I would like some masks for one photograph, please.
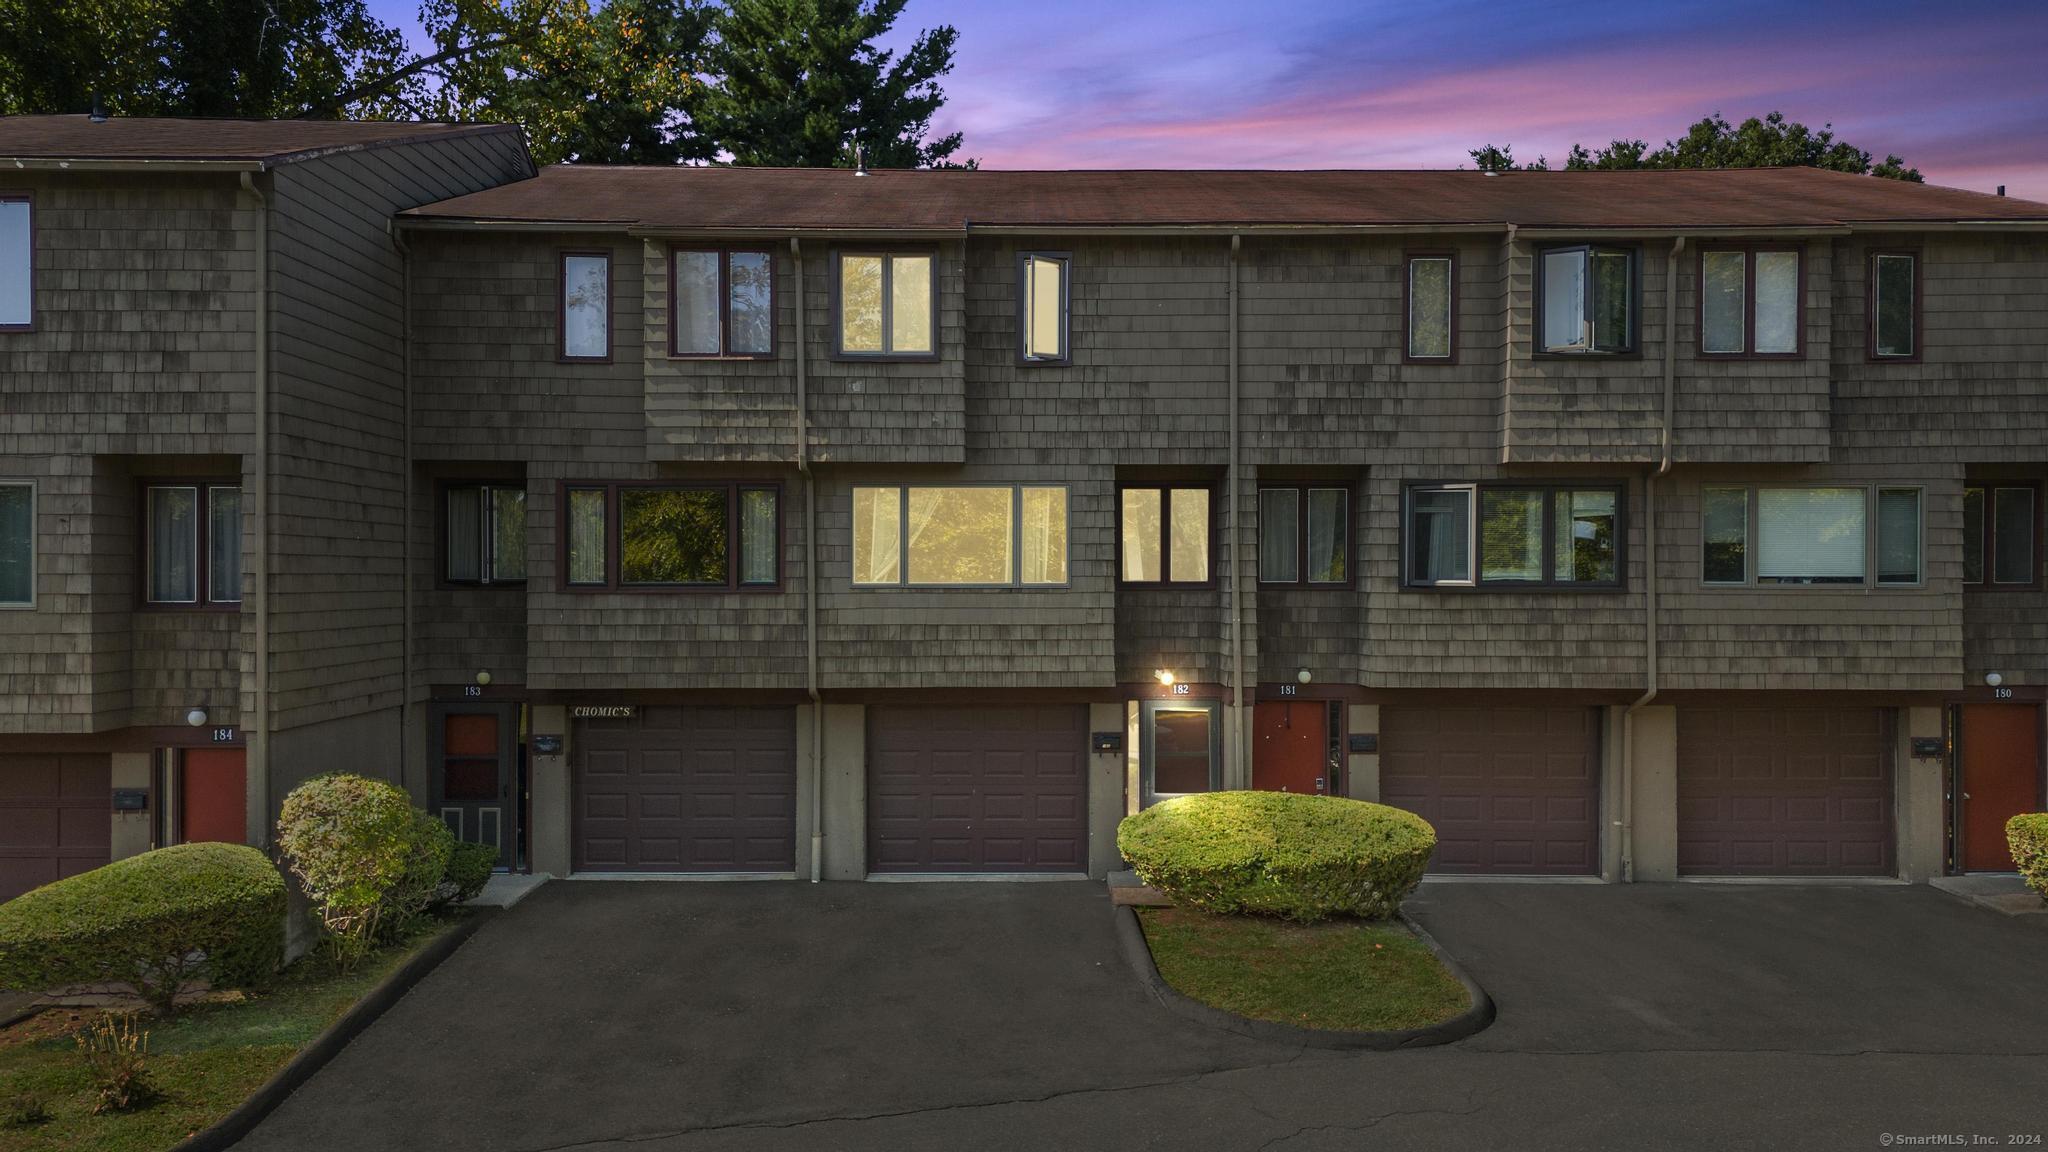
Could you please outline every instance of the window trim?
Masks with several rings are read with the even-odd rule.
[[[1961,587],[1967,592],[2016,592],[2039,591],[2042,587],[2043,546],[2042,531],[2044,512],[2042,505],[2042,486],[2038,481],[1988,479],[1972,481],[1966,479],[1963,485],[1964,493],[1973,488],[1984,489],[1986,496],[1983,571],[1985,579],[1973,582],[1966,579],[1961,581]],[[2032,542],[2029,572],[2032,579],[2024,583],[1995,581],[1996,492],[2002,489],[2025,489],[2033,493]]]
[[[855,592],[899,590],[934,591],[997,589],[1026,592],[1071,589],[1073,582],[1072,485],[1066,482],[991,481],[956,483],[852,482],[846,487],[849,503],[848,566],[848,588]],[[1003,489],[1010,491],[1010,536],[1011,580],[1001,583],[928,583],[909,580],[909,495],[912,490]],[[851,522],[851,495],[856,488],[891,489],[898,491],[898,579],[892,583],[855,581],[852,577],[853,529]],[[1023,582],[1021,576],[1022,492],[1026,489],[1058,490],[1062,495],[1062,506],[1068,533],[1068,550],[1063,582]]]
[[[721,477],[610,481],[588,480],[564,480],[557,482],[555,591],[574,594],[732,595],[737,594],[780,594],[785,588],[788,559],[786,488],[780,480]],[[631,583],[622,580],[622,522],[619,496],[622,491],[645,489],[673,490],[678,489],[726,489],[728,561],[725,584]],[[749,490],[767,490],[776,493],[776,580],[772,583],[750,583],[740,580],[741,566],[739,510],[740,493]],[[572,582],[569,577],[570,492],[582,490],[604,492],[604,582]]]
[[[828,270],[831,298],[831,360],[849,362],[919,363],[940,361],[941,332],[939,328],[941,255],[936,247],[906,246],[889,246],[835,248],[830,250]],[[883,261],[882,306],[881,325],[885,349],[876,352],[848,351],[843,346],[842,260],[849,257],[880,257]],[[891,349],[893,310],[893,256],[925,256],[929,258],[932,278],[930,297],[930,322],[933,346],[930,352],[898,352]]]
[[[1694,355],[1697,359],[1717,361],[1762,360],[1794,361],[1805,359],[1807,354],[1806,331],[1807,316],[1805,246],[1797,243],[1760,242],[1751,243],[1702,243],[1696,261],[1694,325]],[[1788,352],[1760,352],[1756,350],[1756,267],[1759,254],[1792,253],[1796,259],[1795,278],[1795,350]],[[1704,305],[1706,293],[1706,258],[1715,252],[1744,254],[1744,329],[1743,348],[1737,352],[1711,351],[1706,348]]]
[[[1402,267],[1402,363],[1408,365],[1456,366],[1459,361],[1459,319],[1460,293],[1458,256],[1455,249],[1419,249],[1404,251]],[[1449,261],[1449,281],[1448,354],[1444,356],[1417,356],[1413,354],[1413,316],[1412,283],[1414,262],[1427,259],[1443,259]]]
[[[1871,248],[1865,261],[1866,287],[1865,299],[1866,359],[1869,363],[1916,364],[1922,361],[1924,350],[1924,263],[1920,247],[1892,247]],[[1878,351],[1878,262],[1881,257],[1907,257],[1913,261],[1913,295],[1912,324],[1913,352],[1909,355],[1881,355]]]
[[[452,578],[448,574],[448,496],[457,489],[474,488],[484,490],[486,506],[492,491],[517,489],[528,496],[528,528],[531,524],[531,491],[526,481],[517,479],[472,479],[445,477],[435,481],[435,583],[438,588],[454,590],[481,588],[524,588],[531,576],[515,580],[495,578],[470,580]],[[495,541],[486,529],[482,537],[487,554],[484,561],[495,573]],[[529,562],[530,566],[531,539],[529,535]]]
[[[1217,522],[1220,505],[1217,485],[1212,481],[1190,482],[1156,482],[1129,481],[1117,483],[1114,494],[1116,522],[1115,567],[1117,588],[1139,590],[1191,590],[1212,589],[1219,586],[1217,535]],[[1127,490],[1151,490],[1160,492],[1162,501],[1160,535],[1161,579],[1128,581],[1124,576],[1123,493]],[[1209,520],[1206,544],[1208,577],[1201,581],[1178,581],[1170,579],[1171,493],[1177,490],[1206,492],[1209,497]]]
[[[1700,493],[1697,539],[1700,549],[1697,586],[1706,591],[1756,592],[1805,591],[1861,593],[1924,590],[1929,586],[1927,541],[1928,487],[1923,483],[1868,480],[1862,481],[1751,482],[1703,483],[1695,490]],[[1850,489],[1863,493],[1864,509],[1863,575],[1859,581],[1812,583],[1761,580],[1757,573],[1759,560],[1760,494],[1764,490]],[[1740,582],[1705,580],[1704,493],[1708,490],[1742,490],[1745,494],[1744,579]],[[1909,490],[1919,493],[1918,556],[1918,578],[1912,582],[1890,582],[1879,580],[1878,500],[1880,491]]]
[[[1025,250],[1017,254],[1017,306],[1015,311],[1017,331],[1017,366],[1071,366],[1073,362],[1071,316],[1073,259],[1071,251]],[[1060,353],[1056,356],[1035,356],[1028,353],[1029,335],[1025,319],[1029,296],[1029,267],[1032,259],[1054,261],[1061,265],[1061,282],[1059,328]]]
[[[243,600],[214,600],[211,595],[211,491],[216,488],[244,489],[241,477],[207,475],[190,477],[159,477],[139,478],[137,482],[138,499],[136,517],[138,529],[137,562],[137,605],[140,610],[155,612],[195,612],[240,613]],[[150,521],[149,492],[160,488],[191,488],[197,491],[195,522],[195,601],[163,601],[150,599]]]
[[[616,337],[613,327],[616,316],[617,292],[617,259],[612,249],[558,249],[557,254],[555,317],[557,332],[556,351],[558,364],[608,364],[614,362]],[[568,260],[573,257],[602,257],[605,261],[606,293],[605,352],[600,356],[572,355],[568,352],[566,284]]]
[[[28,287],[29,321],[24,324],[12,324],[0,323],[0,333],[29,333],[37,330],[36,325],[39,270],[37,255],[37,219],[39,214],[34,192],[27,190],[16,191],[0,190],[0,203],[27,203],[29,214],[28,243]]]
[[[778,358],[779,336],[779,272],[774,248],[769,245],[711,245],[676,243],[669,246],[667,254],[668,305],[666,322],[668,331],[667,358],[675,360],[773,361]],[[681,351],[679,347],[679,327],[676,322],[677,294],[677,257],[684,253],[715,254],[718,258],[718,289],[720,351],[711,353]],[[732,352],[730,260],[734,254],[762,254],[768,257],[770,270],[768,307],[770,324],[768,351],[759,353]]]
[[[1589,240],[1581,242],[1538,245],[1535,249],[1532,282],[1531,347],[1533,356],[1540,359],[1575,359],[1579,358],[1642,359],[1643,254],[1642,245]],[[1626,253],[1630,262],[1630,330],[1627,348],[1612,351],[1589,348],[1582,350],[1545,348],[1543,340],[1543,322],[1546,297],[1544,286],[1543,261],[1548,253],[1584,249],[1588,254],[1587,296],[1581,307],[1590,308],[1593,282],[1590,265],[1592,255],[1601,252]]]
[[[0,487],[25,487],[29,494],[29,506],[28,565],[29,579],[28,598],[24,601],[0,600],[0,611],[34,611],[38,602],[38,570],[40,555],[40,533],[38,529],[39,503],[38,481],[28,478],[0,478]]]
[[[1399,518],[1400,587],[1404,590],[1469,592],[1533,591],[1590,594],[1628,593],[1629,532],[1631,524],[1627,481],[1589,477],[1582,481],[1543,482],[1511,478],[1487,481],[1415,481],[1403,482]],[[1481,577],[1480,528],[1483,512],[1482,494],[1487,491],[1539,491],[1545,493],[1542,569],[1546,577],[1540,581],[1486,580]],[[1613,581],[1561,581],[1554,579],[1555,549],[1555,494],[1561,491],[1612,491],[1616,498],[1615,577]],[[1408,552],[1413,493],[1420,491],[1469,491],[1471,515],[1467,527],[1469,574],[1464,580],[1421,582],[1411,578]]]
[[[1354,590],[1357,586],[1356,549],[1358,532],[1356,522],[1358,508],[1354,483],[1345,480],[1303,481],[1258,484],[1254,494],[1255,522],[1253,568],[1256,586],[1261,590],[1332,591]],[[1342,582],[1311,581],[1308,577],[1308,532],[1309,494],[1313,491],[1341,491],[1345,497],[1345,578]],[[1270,581],[1265,579],[1259,563],[1265,524],[1263,513],[1263,494],[1268,491],[1296,491],[1296,579],[1289,581]]]

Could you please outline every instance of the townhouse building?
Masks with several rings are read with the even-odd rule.
[[[1416,809],[1439,830],[1438,872],[1644,880],[1716,876],[1904,876],[2005,869],[2003,818],[2042,805],[2048,609],[2039,544],[2048,437],[2048,205],[1811,170],[1579,173],[1171,171],[1065,173],[533,167],[512,129],[474,127],[48,119],[0,120],[0,601],[0,851],[15,889],[155,842],[264,831],[292,781],[337,767],[388,775],[509,868],[567,875],[1104,874],[1120,817],[1163,796],[1245,786],[1347,795]],[[223,747],[249,766],[222,786]]]

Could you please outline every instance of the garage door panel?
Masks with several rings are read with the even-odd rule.
[[[1695,874],[1889,874],[1892,869],[1892,775],[1888,712],[1878,708],[1761,707],[1725,709],[1680,708],[1678,762],[1679,868]]]
[[[103,866],[111,859],[111,760],[106,754],[38,754],[0,756],[0,902],[37,887]]]
[[[583,721],[578,733],[576,868],[603,871],[786,871],[794,869],[795,713],[787,708],[662,706],[643,708],[636,717]]]
[[[1597,871],[1598,842],[1598,777],[1597,728],[1591,707],[1424,708],[1387,705],[1380,714],[1383,802],[1416,812],[1435,826],[1440,843],[1431,863],[1432,871],[1547,874]]]
[[[1086,737],[1084,707],[959,708],[876,706],[868,714],[870,870],[880,872],[1085,871],[1087,780],[1082,760]]]

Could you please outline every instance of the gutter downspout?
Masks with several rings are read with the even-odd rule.
[[[789,243],[794,269],[795,321],[795,458],[804,486],[805,618],[807,691],[812,705],[811,730],[812,760],[810,882],[821,881],[823,837],[824,718],[821,699],[817,631],[816,487],[807,452],[807,340],[803,258],[798,237],[792,236]]]
[[[1659,464],[1645,477],[1644,496],[1645,584],[1645,692],[1625,709],[1622,719],[1621,786],[1620,836],[1622,881],[1633,881],[1633,720],[1635,712],[1651,703],[1658,696],[1658,576],[1656,542],[1656,484],[1671,469],[1674,403],[1678,264],[1686,243],[1685,236],[1675,237],[1667,262],[1663,363],[1663,398],[1659,437]]]
[[[1242,779],[1233,786],[1249,787],[1249,741],[1243,713],[1243,687],[1245,666],[1242,641],[1241,519],[1242,515],[1240,483],[1239,322],[1239,256],[1242,236],[1234,232],[1230,238],[1227,297],[1228,313],[1228,396],[1229,414],[1228,483],[1230,507],[1230,644],[1233,664],[1231,701],[1235,750],[1233,756]]]
[[[271,540],[268,500],[270,492],[269,420],[270,408],[268,254],[268,201],[250,171],[240,173],[240,187],[255,200],[257,209],[254,238],[256,296],[254,341],[253,420],[256,463],[251,514],[255,525],[251,594],[254,604],[253,702],[247,713],[255,718],[257,738],[251,767],[257,779],[255,789],[260,801],[262,844],[270,844],[271,781],[270,776],[271,728],[269,679],[270,609],[268,594]]]
[[[393,221],[387,221],[387,231],[401,259],[401,347],[402,435],[401,662],[401,731],[398,745],[400,787],[409,787],[409,739],[413,729],[413,674],[412,657],[414,626],[413,593],[414,500],[412,419],[413,409],[410,250],[409,242]]]

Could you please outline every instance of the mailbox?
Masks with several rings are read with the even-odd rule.
[[[1091,733],[1091,750],[1099,754],[1110,754],[1123,752],[1125,748],[1125,734],[1121,731],[1106,731]]]
[[[149,807],[149,793],[147,789],[133,788],[115,788],[112,793],[112,809],[117,812],[138,812],[147,811]]]
[[[1350,754],[1377,754],[1377,733],[1350,733],[1347,738],[1347,749]]]
[[[535,735],[530,738],[530,750],[535,755],[548,756],[559,755],[562,748],[562,741],[560,735]]]

